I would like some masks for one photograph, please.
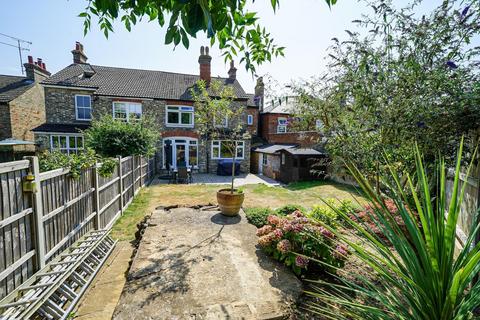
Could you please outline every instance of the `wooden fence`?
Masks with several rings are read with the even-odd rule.
[[[98,173],[99,165],[83,171],[78,178],[72,178],[66,168],[40,173],[37,157],[30,157],[26,160],[4,163],[0,163],[0,299],[20,285],[49,261],[64,250],[91,229],[109,229],[130,203],[138,192],[154,175],[154,160],[137,157],[118,158],[118,163],[112,176],[102,178]],[[36,192],[23,192],[22,184],[29,172],[33,173]]]
[[[465,192],[457,225],[457,237],[461,245],[464,244],[473,226],[477,223],[476,219],[477,211],[479,207],[478,201],[479,195],[479,181],[478,179],[480,167],[474,169],[469,177],[465,173],[461,173],[460,178],[460,188],[465,184]],[[449,171],[446,188],[447,197],[447,201],[450,201],[453,190],[453,179],[454,169],[450,169]]]

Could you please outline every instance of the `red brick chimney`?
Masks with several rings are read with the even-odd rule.
[[[87,63],[88,58],[87,57],[84,52],[83,44],[77,41],[75,45],[75,49],[71,51],[71,52],[73,56],[73,63],[76,64],[82,64]]]
[[[230,68],[228,72],[229,79],[232,83],[233,82],[236,80],[236,74],[237,68],[235,68],[233,59],[230,63]]]
[[[37,62],[36,60],[35,63],[32,56],[28,56],[28,62],[24,64],[24,67],[26,72],[27,78],[36,82],[42,81],[43,80],[47,78],[52,74],[46,70],[46,66],[44,62],[43,62],[41,58],[37,58]]]
[[[205,81],[207,85],[210,83],[211,79],[211,62],[212,58],[209,54],[209,47],[207,46],[208,47],[201,46],[199,59],[198,60],[200,67],[200,79]]]

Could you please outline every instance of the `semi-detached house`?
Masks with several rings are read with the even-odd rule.
[[[202,48],[198,61],[200,72],[196,74],[183,74],[170,72],[102,66],[89,64],[82,44],[77,42],[73,53],[73,63],[42,82],[45,93],[45,102],[46,122],[34,129],[36,143],[50,150],[57,150],[68,153],[77,152],[84,148],[84,140],[81,131],[89,127],[93,119],[108,114],[119,120],[132,122],[147,114],[154,117],[161,134],[156,156],[157,170],[166,169],[166,154],[173,155],[169,161],[173,167],[184,165],[196,167],[201,172],[215,172],[219,160],[233,158],[224,147],[224,140],[204,141],[196,131],[195,114],[191,92],[197,81],[201,79],[207,82],[218,81],[233,88],[237,97],[232,107],[243,106],[245,110],[243,119],[245,129],[253,135],[258,134],[258,107],[254,102],[253,95],[246,93],[236,78],[236,69],[232,63],[227,77],[211,77],[211,58],[207,48]],[[241,171],[250,172],[250,139],[237,142],[237,158],[241,163]]]

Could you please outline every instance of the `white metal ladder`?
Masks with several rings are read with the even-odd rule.
[[[116,243],[108,235],[108,231],[101,230],[90,232],[53,260],[24,283],[0,301],[0,319],[66,319],[112,251]]]

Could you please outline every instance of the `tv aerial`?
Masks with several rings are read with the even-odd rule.
[[[11,36],[6,34],[0,33],[0,35],[16,42],[16,44],[9,43],[1,41],[0,40],[0,44],[12,47],[17,48],[19,54],[19,58],[21,70],[22,74],[24,74],[24,69],[22,55],[22,51],[30,51],[30,49],[23,46],[26,45],[32,45],[32,42]]]

